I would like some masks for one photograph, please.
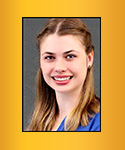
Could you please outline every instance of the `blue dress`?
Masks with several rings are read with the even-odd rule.
[[[82,125],[78,125],[80,126],[74,131],[100,131],[100,112],[96,114],[95,115],[94,117],[90,119],[90,121],[88,125],[84,127]],[[64,131],[64,125],[66,117],[65,117],[63,121],[61,123],[58,129],[56,130],[59,131]]]

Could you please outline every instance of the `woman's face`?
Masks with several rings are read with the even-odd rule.
[[[92,65],[93,61],[93,52],[92,52],[87,56],[85,52],[85,48],[81,43],[78,37],[76,36],[71,35],[59,36],[55,34],[53,34],[46,37],[40,46],[40,62],[43,75],[44,79],[48,85],[52,88],[57,92],[62,92],[60,93],[69,92],[74,92],[81,89],[86,77],[88,65]]]

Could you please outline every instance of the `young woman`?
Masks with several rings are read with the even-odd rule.
[[[56,18],[50,20],[38,36],[37,38],[39,50],[40,66],[37,77],[37,98],[34,112],[32,118],[31,122],[28,129],[30,131],[100,131],[100,103],[99,98],[97,98],[94,92],[93,77],[93,67],[94,47],[92,44],[91,35],[89,31],[81,20],[73,18],[64,18],[60,19]]]

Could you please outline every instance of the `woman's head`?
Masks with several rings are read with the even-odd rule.
[[[40,66],[46,83],[56,91],[61,92],[68,92],[78,89],[76,90],[81,89],[85,80],[87,72],[89,66],[92,66],[93,60],[93,49],[91,38],[91,36],[89,32],[83,23],[83,22],[78,19],[71,19],[67,18],[69,19],[51,19],[47,25],[39,35],[38,38],[38,43],[40,51]]]

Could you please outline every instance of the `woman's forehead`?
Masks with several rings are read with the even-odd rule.
[[[68,35],[58,36],[57,34],[53,34],[48,36],[43,40],[45,41],[41,42],[40,46],[40,50],[43,51],[49,50],[50,51],[57,51],[61,50],[59,51],[65,50],[63,51],[76,50],[83,49],[85,48],[81,41],[80,42],[80,37],[73,35]]]

